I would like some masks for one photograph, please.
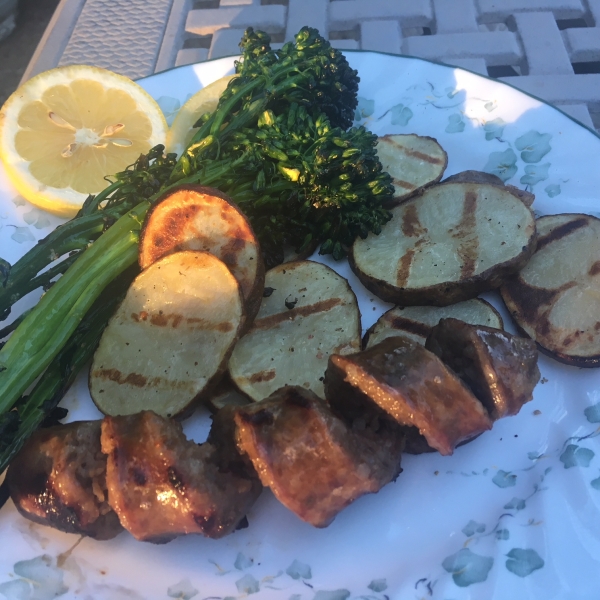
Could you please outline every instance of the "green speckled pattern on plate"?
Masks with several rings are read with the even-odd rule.
[[[56,532],[21,519],[11,503],[0,511],[0,597],[12,600],[80,599],[84,600],[165,599],[221,600],[248,597],[272,600],[599,600],[600,589],[600,370],[568,367],[541,356],[542,380],[518,416],[498,421],[491,430],[446,458],[438,455],[406,456],[398,481],[348,507],[327,529],[318,530],[300,521],[265,491],[248,516],[249,527],[219,541],[188,536],[161,547],[137,542],[126,533],[104,543]],[[362,78],[355,120],[377,133],[414,133],[436,137],[449,155],[446,176],[467,169],[484,170],[536,195],[534,206],[537,215],[565,212],[600,213],[600,138],[559,111],[504,84],[461,70],[412,58],[371,53],[348,52],[349,59]],[[11,263],[60,222],[19,199],[0,170],[0,255]],[[201,87],[232,70],[232,57],[164,72],[141,82],[172,120],[182,103]],[[360,285],[346,265],[324,260],[349,280],[358,296],[365,330],[388,308]],[[87,394],[86,374],[82,374],[65,398],[71,419],[99,417]],[[198,411],[186,424],[186,432],[199,441],[210,427],[207,414]],[[509,329],[514,329],[496,294],[485,295],[501,312]],[[19,309],[28,308],[32,299],[20,301]]]

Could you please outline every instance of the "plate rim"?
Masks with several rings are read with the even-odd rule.
[[[419,61],[451,69],[457,69],[471,74],[486,80],[509,87],[524,95],[534,99],[557,111],[579,126],[591,133],[600,140],[600,132],[586,125],[564,111],[559,106],[529,92],[523,90],[514,84],[486,75],[477,72],[467,68],[449,64],[437,60],[424,58],[408,54],[356,49],[337,49],[344,54],[348,53],[357,54],[366,54],[378,56],[388,56],[394,58],[400,58]],[[170,67],[147,76],[134,79],[134,81],[139,82],[173,71],[182,69],[191,68],[224,59],[236,59],[241,58],[241,54],[228,54],[228,55],[207,59],[203,61]]]

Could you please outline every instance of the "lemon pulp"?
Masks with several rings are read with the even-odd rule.
[[[106,177],[123,170],[154,145],[165,142],[167,126],[159,106],[139,85],[119,75],[92,67],[77,66],[56,69],[39,75],[23,85],[9,99],[1,111],[0,155],[9,176],[18,191],[31,202],[58,214],[69,216],[76,212],[88,194],[98,193],[107,186]]]

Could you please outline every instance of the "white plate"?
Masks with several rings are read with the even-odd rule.
[[[250,527],[218,541],[189,536],[163,546],[139,543],[125,532],[108,543],[79,538],[33,524],[19,517],[12,503],[0,510],[0,595],[13,599],[80,598],[99,600],[184,598],[209,599],[242,598],[298,600],[386,599],[403,600],[532,599],[598,600],[600,579],[600,371],[568,367],[541,356],[542,381],[519,415],[499,422],[489,432],[445,458],[438,455],[405,456],[400,478],[377,494],[359,500],[343,512],[326,530],[317,530],[295,518],[266,491],[248,515]],[[447,175],[466,169],[486,170],[536,194],[535,208],[541,215],[559,212],[598,212],[600,138],[559,111],[504,84],[461,70],[410,58],[352,51],[347,56],[362,78],[357,120],[378,134],[410,132],[436,137],[449,154]],[[59,222],[19,199],[0,171],[0,245],[2,257],[14,261]],[[232,69],[233,59],[228,58],[165,72],[140,82],[172,114],[189,95]],[[81,376],[64,401],[72,419],[99,417],[88,397],[85,376]],[[365,329],[385,309],[350,276],[360,300]],[[207,415],[197,413],[185,427],[198,440],[207,432]],[[348,276],[347,264],[337,264],[336,269]]]

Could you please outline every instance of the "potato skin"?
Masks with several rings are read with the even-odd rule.
[[[442,183],[449,183],[453,182],[458,183],[478,183],[504,186],[503,181],[496,175],[480,171],[472,170],[465,170],[445,178]]]
[[[589,357],[569,355],[557,351],[553,351],[543,346],[538,342],[534,340],[539,351],[546,356],[566,365],[582,368],[600,368],[600,354]],[[513,321],[519,334],[525,337],[531,337],[514,319],[513,313],[510,314],[513,316]]]
[[[502,299],[512,318],[512,321],[520,335],[534,340],[540,353],[548,357],[566,365],[582,368],[600,368],[600,354],[589,356],[570,355],[545,347],[532,337],[520,324],[518,320],[518,309],[510,295],[510,279],[509,282],[504,284],[500,289]]]
[[[259,311],[263,296],[265,279],[265,267],[264,262],[261,258],[262,254],[259,246],[259,262],[257,271],[255,284],[251,292],[245,300],[245,322],[241,334],[243,335],[250,327]]]
[[[508,191],[520,199],[526,206],[530,207],[533,203],[535,199],[535,195],[528,191],[516,187],[510,184],[506,184],[497,176],[489,173],[472,170],[466,170],[450,176],[444,179],[442,183],[458,182],[467,183],[484,183],[501,187]]]

